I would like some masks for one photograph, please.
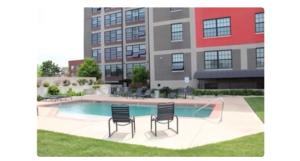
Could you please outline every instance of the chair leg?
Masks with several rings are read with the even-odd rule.
[[[134,132],[136,132],[136,125],[134,120],[133,124],[134,122]]]
[[[177,130],[176,131],[178,135],[178,116],[176,116],[176,122],[177,126],[176,124]]]
[[[155,136],[157,136],[157,122],[155,120]]]
[[[118,131],[118,126],[117,122],[115,123],[116,127],[116,131]]]
[[[152,118],[150,118],[150,129],[152,133]]]
[[[110,124],[111,117],[108,122],[109,132],[109,137],[111,137],[111,133]]]
[[[133,130],[134,126],[133,128],[133,122],[131,122],[131,127],[132,139],[134,135],[133,133],[135,132],[133,132],[134,128]]]
[[[170,129],[169,123],[169,119],[168,122],[168,129]]]

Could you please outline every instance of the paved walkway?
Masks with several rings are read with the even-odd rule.
[[[158,147],[174,149],[180,149],[193,147],[232,139],[261,132],[263,131],[263,124],[257,116],[248,105],[246,101],[241,97],[224,97],[224,102],[225,102],[222,122],[218,122],[221,115],[221,101],[213,97],[188,99],[139,99],[112,97],[86,96],[81,97],[72,98],[72,101],[84,101],[84,100],[134,103],[135,102],[146,103],[169,102],[174,102],[178,104],[206,104],[208,101],[217,105],[210,117],[206,119],[195,118],[179,117],[179,134],[174,133],[174,131],[167,129],[167,125],[162,125],[158,124],[158,135],[156,138],[150,131],[150,117],[146,116],[136,117],[136,135],[131,139],[130,126],[119,127],[119,131],[110,138],[108,138],[108,117],[89,117],[77,115],[68,115],[59,113],[57,106],[58,102],[38,102],[39,111],[38,122],[38,129],[42,129],[52,131],[81,136],[114,141],[133,144],[137,144],[154,147]],[[175,122],[171,122],[171,127],[175,128]]]

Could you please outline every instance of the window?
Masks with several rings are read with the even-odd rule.
[[[256,26],[255,24],[256,28],[256,33],[264,32],[264,13],[257,13],[255,16],[255,20]]]
[[[110,15],[105,15],[104,20],[105,27],[110,27],[116,25],[121,25],[122,23],[122,16],[121,12],[116,12],[118,13],[108,14]]]
[[[204,20],[203,24],[204,30],[204,37],[209,37],[224,36],[229,35],[231,34],[230,27],[231,27],[230,22],[230,18],[220,18],[216,19]]]
[[[92,33],[92,45],[95,46],[93,45],[97,45],[101,44],[101,33],[99,32],[95,33]]]
[[[183,35],[183,25],[181,24],[172,24],[171,27],[171,40],[174,41],[181,41],[183,38],[182,39]]]
[[[145,39],[145,27],[143,26],[136,26],[138,27],[134,27],[126,28],[126,40],[141,40]]]
[[[182,11],[182,8],[170,8],[170,10],[169,8],[170,12],[175,12]]]
[[[92,8],[92,14],[96,14],[101,13],[101,8]]]
[[[223,50],[221,51],[209,51],[204,53],[205,55],[205,69],[228,69],[232,68],[232,59],[231,50]]]
[[[117,42],[122,42],[122,30],[120,29],[117,30],[107,31],[104,33],[105,44],[109,44]]]
[[[141,57],[141,56],[146,54],[145,44],[138,44],[136,45],[130,45],[126,46],[126,56],[129,57]]]
[[[263,47],[261,48],[256,48],[256,66],[257,68],[261,68],[264,67],[264,48]]]
[[[143,8],[139,9],[137,9],[126,11],[126,23],[131,22],[144,21],[145,17],[145,13]]]
[[[133,71],[134,68],[137,67],[145,67],[145,64],[143,63],[130,63],[132,64],[127,64],[126,67],[126,72],[127,78],[128,78],[132,77]]]
[[[120,10],[122,8],[109,7],[105,7],[104,10],[106,12],[115,11],[116,10]]]
[[[101,49],[92,49],[92,58],[97,61],[100,61],[101,59]]]
[[[105,48],[105,59],[106,61],[110,61],[121,60],[122,58],[122,47],[114,47],[110,48]]]
[[[101,17],[99,16],[95,17],[92,17],[92,29],[97,29],[101,27]]]
[[[105,65],[105,75],[106,77],[117,76],[121,76],[123,75],[123,71],[122,64],[113,64],[111,65]]]
[[[178,53],[180,54],[172,54],[172,71],[184,70],[184,64],[183,53]]]

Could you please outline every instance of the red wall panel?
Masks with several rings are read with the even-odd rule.
[[[257,43],[264,42],[264,33],[255,33],[255,14],[261,12],[265,11],[261,8],[195,8],[196,38],[196,45],[198,48],[203,47],[219,46],[228,45],[244,44],[251,43]],[[223,17],[231,17],[231,35],[223,37],[217,37],[203,38],[203,20],[210,19],[219,18]]]

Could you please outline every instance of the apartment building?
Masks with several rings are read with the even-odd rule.
[[[136,66],[145,66],[148,71],[149,67],[148,34],[148,8],[84,8],[84,58],[95,58],[101,69],[103,81],[107,83],[120,83],[131,78],[132,76],[132,69]]]
[[[189,86],[208,89],[233,88],[264,88],[264,12],[262,8],[150,8],[145,10],[144,19],[142,23],[145,27],[145,39],[140,41],[145,43],[146,53],[146,59],[141,62],[150,68],[150,84],[151,88],[161,88],[167,86],[172,88],[176,88]],[[125,32],[125,36],[122,40],[123,48],[123,52],[130,42],[127,38],[127,33],[131,33],[126,23],[126,18],[121,17],[124,25],[122,32]],[[93,47],[87,45],[93,40],[89,37],[85,37],[85,57],[93,57]],[[124,69],[123,72],[127,76],[128,65],[127,51],[121,56],[125,62],[123,65]],[[118,9],[114,8],[113,13],[120,10],[121,14],[130,17],[131,14],[126,12],[134,9]],[[94,32],[87,29],[85,29],[85,36],[90,36]],[[94,15],[85,13],[85,21]],[[101,61],[102,67],[112,63],[105,61]],[[99,44],[99,49],[102,50],[108,46]],[[108,14],[99,9],[101,14],[95,15]],[[91,25],[92,21],[84,24]],[[139,17],[136,12],[134,17]],[[110,73],[105,69],[104,73]],[[85,26],[85,28],[92,28],[89,26]],[[93,9],[86,9],[92,12]],[[110,80],[105,77],[106,80]]]

